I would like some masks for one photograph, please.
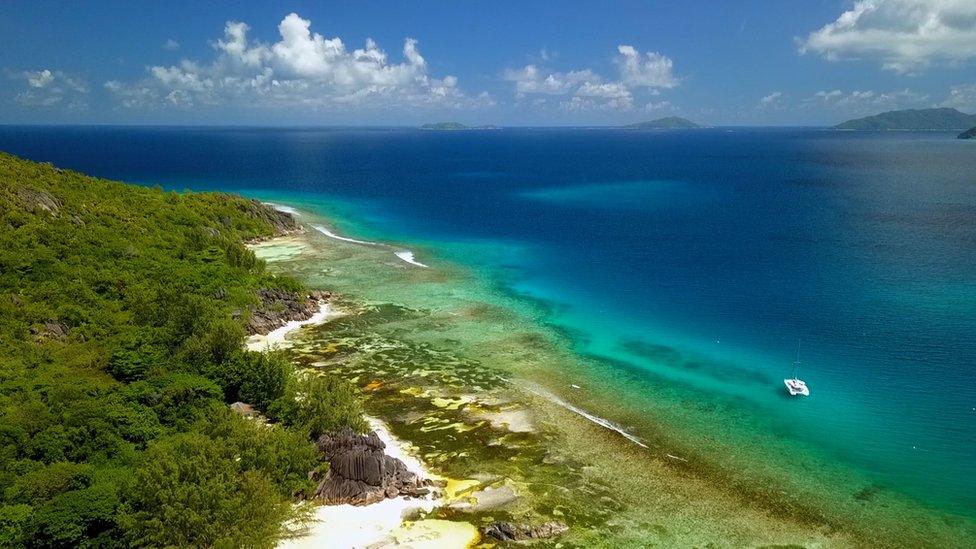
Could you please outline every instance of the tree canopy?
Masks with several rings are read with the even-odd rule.
[[[342,424],[364,428],[354,391],[340,380],[298,377],[286,355],[245,352],[242,319],[255,303],[258,288],[298,289],[298,282],[273,276],[243,243],[248,239],[273,235],[274,229],[262,204],[227,194],[170,192],[94,178],[0,153],[0,546],[86,547],[137,546],[273,546],[283,521],[291,517],[293,498],[311,492],[307,473],[321,465],[310,436]],[[228,411],[227,403],[244,399],[277,420],[272,429]],[[297,394],[315,395],[296,404]]]

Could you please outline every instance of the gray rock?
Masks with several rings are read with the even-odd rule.
[[[273,207],[255,200],[251,200],[248,204],[247,209],[245,213],[256,219],[262,220],[270,224],[275,231],[275,235],[282,235],[289,234],[301,231],[301,225],[294,218],[291,214],[277,210]]]
[[[29,211],[35,211],[39,210],[49,213],[56,218],[63,205],[61,200],[50,193],[42,190],[25,187],[15,188],[15,196],[20,199],[23,204],[25,209]]]
[[[568,531],[568,526],[562,523],[554,521],[541,524],[535,526],[523,524],[501,521],[496,521],[489,524],[483,528],[482,532],[485,537],[492,538],[501,541],[521,541],[537,539],[544,539],[556,536]]]
[[[230,405],[230,409],[235,412],[245,417],[253,417],[258,415],[258,412],[254,409],[252,405],[246,403],[240,402],[236,402]]]
[[[329,472],[316,489],[315,496],[330,505],[342,504],[365,505],[400,496],[421,497],[429,494],[432,481],[421,478],[409,470],[402,461],[385,454],[385,445],[374,432],[361,435],[347,428],[338,432],[323,434],[316,443],[329,465]]]
[[[297,293],[274,289],[262,289],[258,291],[259,305],[249,311],[246,327],[249,334],[266,334],[290,321],[308,319],[318,311],[322,301],[327,301],[332,297],[329,292],[315,291],[303,296]]]

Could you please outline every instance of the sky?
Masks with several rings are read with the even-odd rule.
[[[620,124],[678,115],[706,125],[833,125],[849,118],[902,108],[952,107],[976,113],[976,0],[821,0],[637,2],[523,1],[270,2],[0,1],[0,124],[407,125],[438,121],[519,126]]]

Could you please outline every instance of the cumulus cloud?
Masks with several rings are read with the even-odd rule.
[[[778,91],[774,91],[761,98],[757,107],[760,108],[775,108],[780,106],[781,99],[783,98],[782,92]]]
[[[167,39],[162,46],[163,49],[169,51],[174,51],[180,49],[180,44],[176,40],[172,39]]]
[[[809,34],[806,38],[798,40],[801,53],[812,52],[822,55],[829,60],[854,59],[870,59],[880,61],[883,68],[902,73],[916,72],[933,63],[944,62],[956,63],[976,58],[976,0],[857,0],[851,9],[842,13],[836,20]]]
[[[520,69],[508,70],[503,74],[504,79],[514,84],[516,99],[524,99],[531,95],[571,96],[558,102],[560,109],[576,111],[603,110],[629,110],[633,108],[635,91],[641,90],[648,95],[657,95],[660,89],[674,88],[680,81],[674,74],[672,60],[656,52],[642,54],[630,45],[620,45],[614,61],[620,73],[616,79],[606,79],[589,68],[564,72],[543,70],[535,64],[529,64]],[[536,98],[531,102],[536,105],[545,104]]]
[[[970,111],[976,110],[976,84],[966,84],[962,85],[957,85],[950,88],[947,99],[940,104],[942,107],[950,107]]]
[[[619,55],[614,61],[620,66],[621,78],[628,86],[637,87],[660,88],[672,88],[678,85],[678,80],[673,73],[673,60],[657,52],[649,52],[643,55],[633,47],[628,45],[619,45],[618,49]]]
[[[876,92],[872,90],[856,90],[845,92],[836,89],[819,91],[807,102],[844,110],[856,110],[869,108],[873,110],[884,108],[890,109],[907,108],[913,106],[924,106],[929,97],[927,94],[919,93],[909,89],[885,92]]]
[[[505,72],[504,79],[515,83],[516,96],[521,96],[532,94],[563,95],[570,93],[586,83],[597,84],[601,82],[601,78],[590,70],[585,70],[565,72],[544,72],[535,65],[531,64],[517,70],[509,70]]]
[[[666,100],[655,102],[648,102],[644,107],[645,112],[653,112],[663,110],[673,110],[671,102]]]
[[[85,110],[88,106],[86,98],[89,92],[89,88],[83,79],[69,75],[60,71],[53,71],[49,69],[8,73],[9,78],[21,82],[24,87],[15,97],[15,102],[28,107],[57,107],[69,110]]]
[[[325,108],[381,106],[385,107],[424,106],[456,107],[467,101],[482,105],[482,100],[470,100],[459,90],[455,76],[432,77],[415,39],[406,38],[402,50],[403,62],[393,62],[379,45],[370,39],[363,48],[349,50],[340,38],[328,38],[311,30],[311,22],[292,12],[278,26],[280,40],[272,44],[251,41],[248,36],[249,26],[242,22],[228,21],[225,26],[223,37],[215,42],[216,57],[208,63],[185,59],[175,66],[151,66],[145,79],[131,83],[108,81],[104,87],[117,96],[123,106],[134,108],[170,106],[187,108],[200,105],[242,104],[263,107],[296,107]]]

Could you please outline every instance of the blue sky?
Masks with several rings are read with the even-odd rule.
[[[948,106],[976,112],[976,0],[791,0],[743,2],[436,2],[61,2],[0,0],[0,123],[26,123],[411,125],[438,120],[517,125],[617,124],[675,115],[714,125],[825,125],[884,110]]]

